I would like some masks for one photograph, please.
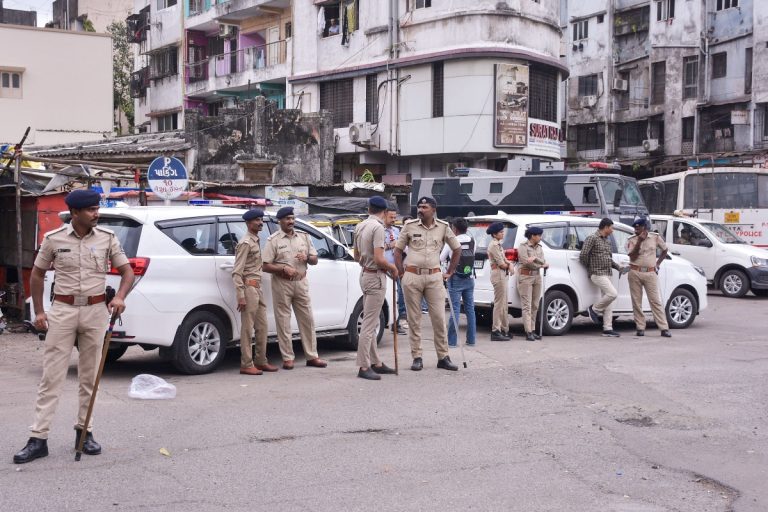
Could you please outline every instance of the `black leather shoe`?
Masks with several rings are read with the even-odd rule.
[[[491,336],[491,341],[508,341],[511,339],[510,338],[506,336],[500,331],[492,331]]]
[[[529,341],[536,341],[536,339],[533,333],[529,332],[527,333],[526,334],[526,340]]]
[[[534,338],[537,340],[541,340],[543,338],[540,335],[534,332],[535,333],[532,333]]]
[[[47,440],[31,437],[24,448],[13,456],[13,462],[16,464],[20,464],[29,462],[38,458],[48,456]]]
[[[643,337],[645,334],[644,330],[637,330],[636,332],[636,336],[639,337]]]
[[[87,455],[97,455],[101,453],[101,448],[100,444],[95,441],[92,433],[87,431],[83,448],[83,452]],[[76,435],[75,446],[75,450],[77,450],[79,444],[81,429],[75,428]]]
[[[383,363],[382,362],[380,366],[378,366],[372,365],[371,368],[374,372],[381,375],[384,374],[395,374],[395,370],[387,366]]]
[[[358,377],[363,379],[372,380],[381,380],[381,377],[370,368],[363,370],[361,367],[358,372]]]
[[[458,371],[458,366],[452,363],[449,356],[447,356],[437,362],[437,369],[443,369],[451,371]]]
[[[502,330],[502,334],[511,340],[512,338],[513,340],[513,334],[509,331],[503,332]]]
[[[423,368],[423,362],[421,357],[416,357],[413,361],[411,368],[412,371],[421,371]]]
[[[661,331],[661,335],[662,337],[666,337],[668,338],[672,337],[672,336],[669,330],[663,330]]]

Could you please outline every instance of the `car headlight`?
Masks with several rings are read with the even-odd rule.
[[[753,266],[768,266],[768,259],[764,258],[760,258],[755,256],[751,256],[751,262]]]
[[[693,267],[701,276],[706,277],[704,269],[701,267],[696,265],[692,265]]]

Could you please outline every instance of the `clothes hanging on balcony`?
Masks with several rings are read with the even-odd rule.
[[[350,4],[345,7],[348,24],[348,31],[350,34],[357,29],[356,24],[356,11],[355,2],[351,2]]]
[[[319,9],[317,21],[317,32],[319,37],[323,37],[325,29],[326,20],[325,19],[325,11],[322,5]]]
[[[341,45],[347,46],[349,42],[349,29],[347,11],[342,5],[341,11],[342,25],[342,34]]]

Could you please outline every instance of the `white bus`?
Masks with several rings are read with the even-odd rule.
[[[677,211],[690,216],[723,224],[738,236],[754,246],[768,247],[768,169],[736,167],[716,167],[695,169],[640,181],[639,186],[645,202],[651,214],[673,214]]]

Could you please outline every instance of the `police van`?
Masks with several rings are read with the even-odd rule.
[[[537,171],[519,175],[482,169],[463,168],[454,170],[454,177],[426,178],[412,180],[411,210],[414,216],[416,212],[416,203],[421,196],[432,196],[437,202],[440,217],[465,217],[496,214],[500,209],[509,214],[567,214],[598,218],[609,217],[615,221],[630,224],[635,217],[647,217],[648,210],[634,178],[617,174],[599,173],[549,173]]]

